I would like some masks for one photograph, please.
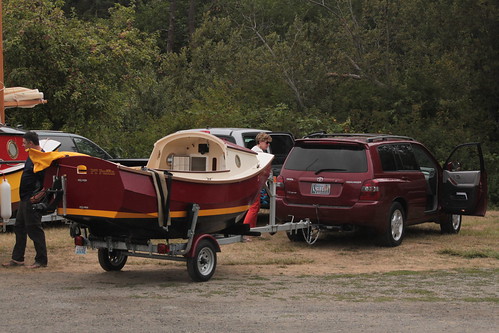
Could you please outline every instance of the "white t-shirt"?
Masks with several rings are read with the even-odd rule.
[[[256,152],[263,152],[261,153],[265,152],[257,145],[256,145],[252,147],[252,150]]]

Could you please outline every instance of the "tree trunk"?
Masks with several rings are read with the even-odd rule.
[[[169,19],[168,35],[167,40],[167,50],[166,48],[167,53],[169,53],[173,52],[174,47],[175,35],[175,20],[176,8],[177,4],[176,0],[171,0],[170,6]]]
[[[192,39],[192,35],[194,34],[195,30],[195,25],[196,5],[196,0],[191,0],[189,1],[188,18],[188,26],[189,38]]]

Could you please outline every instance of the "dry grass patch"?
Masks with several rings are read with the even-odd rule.
[[[445,270],[461,268],[470,269],[482,268],[487,269],[499,267],[498,255],[499,251],[499,212],[493,211],[483,218],[463,217],[462,233],[455,235],[441,235],[439,225],[429,223],[409,228],[403,244],[395,248],[385,248],[377,246],[370,235],[342,234],[323,234],[313,246],[298,242],[290,242],[283,231],[272,236],[268,234],[253,238],[252,242],[231,244],[222,246],[222,252],[218,254],[218,266],[216,276],[220,278],[236,273],[251,276],[289,275],[296,276],[325,276],[339,274],[362,274],[409,271],[413,272],[433,270]],[[75,255],[73,240],[69,235],[68,226],[46,227],[46,232],[49,255],[49,266],[46,270],[61,271],[102,271],[98,263],[96,250],[89,250],[87,255]],[[131,257],[123,270],[174,270],[185,269],[185,263]],[[9,260],[15,237],[13,233],[1,233],[0,238],[0,261]],[[27,262],[32,260],[34,254],[33,243],[29,240],[26,254]]]

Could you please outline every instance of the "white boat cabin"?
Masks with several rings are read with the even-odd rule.
[[[155,144],[147,165],[148,169],[166,170],[170,171],[177,175],[182,174],[192,174],[197,173],[204,174],[208,173],[213,175],[219,173],[225,174],[223,178],[230,177],[229,174],[233,176],[244,177],[255,172],[268,165],[272,159],[272,155],[263,153],[258,154],[245,148],[236,146],[228,146],[224,141],[217,137],[204,132],[180,131],[158,140]]]

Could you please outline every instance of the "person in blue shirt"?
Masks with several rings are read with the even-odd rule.
[[[31,203],[30,198],[40,190],[42,189],[43,183],[44,172],[42,171],[35,173],[33,169],[34,165],[29,156],[26,161],[21,179],[19,191],[20,197],[20,203],[17,212],[14,228],[16,239],[12,254],[12,259],[8,262],[1,264],[5,267],[9,267],[24,266],[24,259],[27,240],[27,235],[33,241],[36,253],[35,262],[26,268],[35,268],[46,267],[48,263],[45,235],[41,221],[42,216],[41,212],[34,210]],[[23,134],[23,146],[27,149],[34,149],[42,151],[37,133],[30,131]]]

